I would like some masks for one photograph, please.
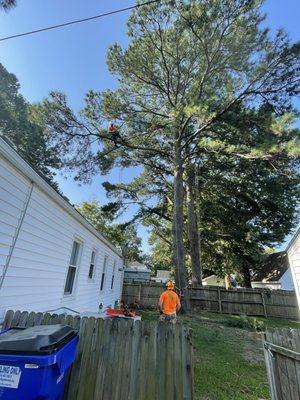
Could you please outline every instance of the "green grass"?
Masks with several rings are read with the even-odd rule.
[[[257,333],[253,327],[263,325],[257,322],[262,321],[264,328],[282,328],[287,327],[300,328],[300,322],[275,319],[253,318],[248,319],[249,323],[245,322],[245,317],[208,313],[202,313],[189,316],[181,316],[182,321],[193,329],[194,362],[195,372],[195,400],[270,400],[262,346],[261,334]],[[144,312],[142,316],[143,320],[158,320],[158,312]]]

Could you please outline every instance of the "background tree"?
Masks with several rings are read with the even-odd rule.
[[[122,251],[125,263],[132,261],[143,261],[143,257],[141,248],[142,240],[138,237],[136,227],[132,224],[120,224],[112,223],[109,214],[106,213],[97,201],[93,201],[89,202],[85,201],[76,206],[76,208],[94,227],[117,247]]]
[[[206,157],[200,157],[203,164],[199,164],[199,198],[201,214],[201,220],[204,238],[209,231],[210,245],[215,240],[215,246],[220,239],[226,245],[224,249],[230,248],[235,264],[235,270],[241,272],[245,286],[251,286],[250,277],[250,271],[255,269],[258,264],[258,255],[262,254],[265,247],[273,247],[281,243],[294,226],[297,220],[297,212],[299,197],[299,165],[297,139],[299,135],[299,130],[295,128],[295,113],[291,112],[277,117],[269,107],[264,106],[259,109],[250,108],[246,109],[235,109],[224,118],[220,126],[215,128],[211,135],[218,135],[222,133],[222,141],[210,142],[206,139],[199,147],[204,146]]]
[[[15,0],[0,0],[0,9],[4,9],[6,11],[15,6],[16,6],[17,1]]]
[[[212,135],[231,111],[237,106],[246,107],[267,105],[279,116],[290,110],[291,98],[299,91],[299,45],[291,45],[285,34],[280,30],[274,39],[269,38],[268,30],[259,28],[262,20],[259,1],[239,0],[226,1],[220,0],[188,1],[178,2],[162,1],[155,5],[144,6],[133,12],[128,25],[129,45],[125,50],[117,45],[112,46],[108,55],[108,66],[118,80],[117,90],[100,93],[91,92],[87,95],[85,108],[77,115],[68,107],[66,99],[62,94],[55,94],[44,104],[49,113],[47,122],[50,131],[59,135],[62,144],[69,145],[70,141],[76,144],[76,156],[70,161],[80,167],[78,178],[87,180],[93,173],[106,173],[115,166],[138,165],[165,173],[166,168],[171,171],[173,214],[172,240],[176,283],[181,288],[185,288],[187,283],[185,266],[184,233],[185,194],[184,179],[186,170],[203,152],[207,147],[219,146],[223,138],[221,129],[219,135]],[[119,146],[114,146],[112,139],[103,128],[109,120],[115,120],[120,128]],[[240,149],[233,147],[230,151],[231,157],[238,157]],[[260,149],[268,158],[272,149],[268,146]],[[241,157],[252,156],[252,149],[247,148]],[[197,229],[192,230],[197,235]]]
[[[171,241],[172,239],[171,234],[167,238],[162,239],[161,235],[157,235],[155,232],[151,232],[150,237],[149,235],[150,255],[151,263],[153,272],[155,273],[159,270],[167,270],[172,272],[173,275],[174,270],[172,252],[172,246]]]
[[[46,133],[44,128],[35,112],[35,107],[30,105],[19,92],[20,86],[18,81],[15,75],[10,73],[0,63],[0,132],[3,137],[9,139],[15,148],[19,153],[36,171],[41,173],[57,190],[59,188],[53,179],[55,175],[54,169],[58,169],[62,166],[61,157],[62,155],[58,146],[53,145],[52,141]]]

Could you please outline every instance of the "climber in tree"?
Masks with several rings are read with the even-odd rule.
[[[116,148],[118,148],[118,139],[121,139],[118,129],[115,125],[111,122],[108,129],[109,134],[111,135],[114,142]]]

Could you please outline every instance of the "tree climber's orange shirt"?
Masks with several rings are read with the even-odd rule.
[[[174,291],[170,290],[167,290],[163,292],[160,297],[160,301],[162,305],[162,311],[163,313],[168,315],[176,313],[176,308],[179,303],[180,305],[180,301],[178,296]]]
[[[110,125],[109,128],[109,133],[112,133],[110,134],[115,133],[117,132],[117,128],[113,125]]]

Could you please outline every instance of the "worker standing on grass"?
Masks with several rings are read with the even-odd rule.
[[[162,293],[159,300],[159,309],[161,313],[160,317],[160,321],[167,322],[169,322],[175,324],[177,320],[177,313],[180,309],[181,307],[180,300],[178,296],[175,292],[174,289],[175,287],[173,282],[169,281],[166,285],[167,290]]]

